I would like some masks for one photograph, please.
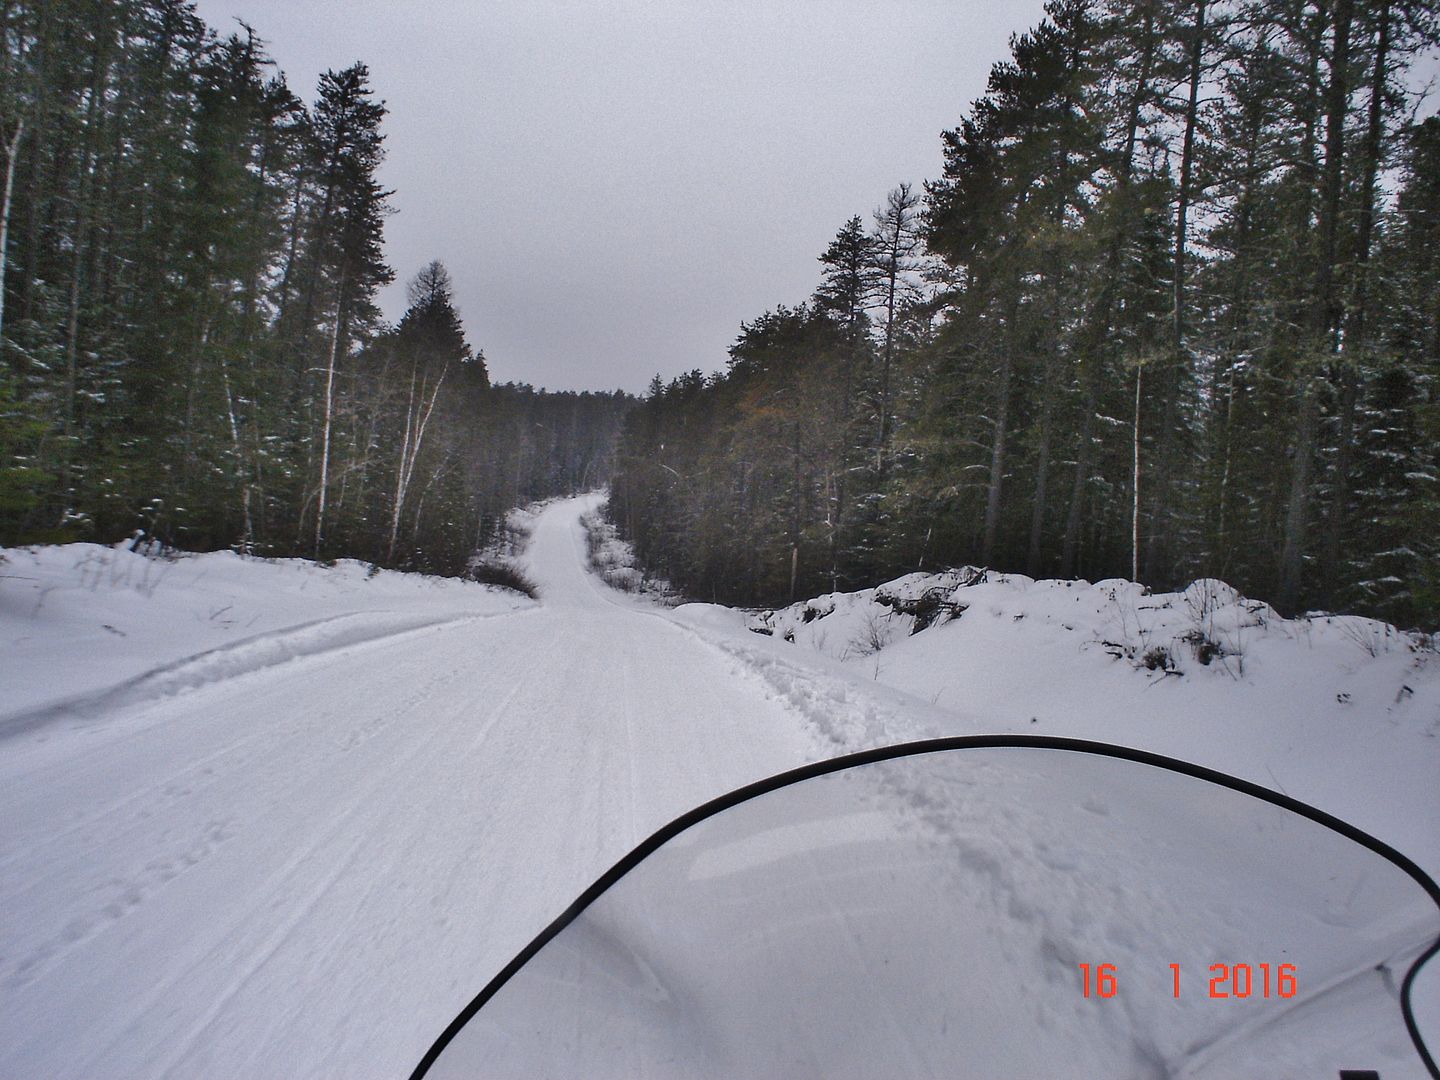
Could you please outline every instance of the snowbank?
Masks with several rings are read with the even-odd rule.
[[[382,571],[349,559],[327,566],[299,559],[269,560],[222,552],[156,558],[131,552],[124,546],[74,545],[4,550],[0,578],[0,737],[64,714],[83,716],[148,697],[161,696],[289,660],[466,618],[510,611],[530,603],[517,595],[458,580]]]
[[[1153,594],[1133,582],[1040,580],[963,568],[939,574],[911,574],[860,592],[827,594],[777,610],[752,613],[746,624],[759,648],[775,658],[817,653],[859,677],[904,692],[928,706],[932,720],[912,735],[1024,732],[1087,738],[1148,749],[1219,769],[1315,804],[1385,839],[1435,871],[1440,869],[1440,658],[1432,641],[1356,615],[1282,619],[1268,604],[1244,597],[1223,582],[1201,579],[1180,592]],[[871,724],[838,728],[847,750],[902,735]]]

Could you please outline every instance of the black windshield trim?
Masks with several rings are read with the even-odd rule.
[[[1327,813],[1284,794],[1199,765],[1134,748],[1087,740],[1051,736],[975,735],[915,741],[866,750],[816,762],[746,785],[683,814],[645,839],[590,886],[486,985],[449,1025],[413,1071],[410,1080],[420,1080],[463,1027],[536,954],[606,891],[665,843],[704,820],[744,802],[797,783],[847,769],[899,758],[948,751],[993,748],[1047,749],[1089,754],[1126,760],[1188,775],[1272,803],[1331,829],[1390,861],[1418,883],[1440,910],[1440,888],[1417,864],[1384,842]],[[1402,983],[1401,1005],[1406,1027],[1431,1076],[1440,1080],[1440,1071],[1423,1041],[1410,1004],[1410,989],[1422,965],[1440,950],[1440,938],[1412,964]]]

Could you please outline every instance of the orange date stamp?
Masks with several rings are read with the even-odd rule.
[[[1208,991],[1191,990],[1186,993],[1200,994],[1211,999],[1245,999],[1294,998],[1298,991],[1298,972],[1296,964],[1244,963],[1230,964],[1217,963],[1209,965],[1208,974],[1201,980],[1208,985]],[[1083,997],[1114,998],[1119,992],[1119,972],[1115,964],[1105,963],[1097,965],[1081,963],[1080,968]],[[1179,999],[1182,995],[1182,978],[1181,965],[1171,962],[1173,997]]]

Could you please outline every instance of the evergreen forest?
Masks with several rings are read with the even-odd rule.
[[[775,605],[829,590],[859,588],[907,571],[970,563],[1038,577],[1130,578],[1165,589],[1216,576],[1288,613],[1314,609],[1355,611],[1434,631],[1440,621],[1440,119],[1422,84],[1439,44],[1435,4],[1410,0],[1051,0],[1042,23],[1012,39],[1011,55],[991,69],[986,90],[943,136],[944,174],[919,189],[900,183],[873,214],[845,221],[822,253],[812,298],[765,312],[742,326],[724,371],[655,381],[624,429],[611,511],[645,563],[693,595],[722,602]]]
[[[126,539],[188,549],[367,559],[381,566],[462,573],[472,552],[494,536],[506,509],[541,497],[594,487],[607,481],[619,422],[634,399],[620,393],[546,393],[525,385],[491,385],[483,353],[468,344],[447,270],[437,262],[412,270],[408,308],[396,326],[387,325],[376,304],[377,291],[396,277],[382,253],[389,195],[376,177],[384,154],[386,108],[362,62],[324,73],[309,104],[287,84],[250,28],[222,36],[207,27],[187,0],[5,0],[0,5],[0,148],[4,187],[0,229],[0,544]]]
[[[391,326],[376,301],[397,273],[385,262],[384,103],[363,62],[325,73],[306,98],[291,88],[248,26],[224,35],[205,26],[189,0],[0,0],[0,352],[0,544],[135,538],[190,549],[367,559],[384,566],[459,573],[511,505],[610,484],[610,514],[645,566],[698,599],[769,605],[943,565],[975,564],[1038,577],[1132,578],[1161,589],[1216,576],[1286,612],[1345,609],[1432,631],[1440,626],[1440,117],[1426,92],[1440,49],[1440,14],[1432,0],[1052,0],[941,137],[942,175],[891,189],[872,213],[851,216],[819,255],[813,295],[742,323],[723,370],[655,378],[642,401],[618,392],[555,393],[490,381],[484,354],[469,341],[443,264],[405,268],[409,307]]]

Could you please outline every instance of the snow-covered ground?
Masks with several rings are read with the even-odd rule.
[[[480,589],[456,580],[372,570],[365,564],[346,559],[327,567],[303,560],[246,559],[229,552],[150,559],[123,546],[72,545],[7,551],[0,567],[0,674],[4,679],[0,710],[0,733],[16,726],[4,718],[102,714],[115,706],[117,693],[129,700],[160,696],[291,659],[421,628],[512,611],[530,602],[512,593]]]
[[[1181,593],[1151,594],[1128,580],[1083,583],[966,570],[939,574],[912,574],[869,590],[825,595],[781,610],[750,615],[702,606],[680,608],[680,616],[741,624],[755,632],[751,652],[777,659],[819,654],[836,671],[903,691],[932,706],[937,717],[906,716],[910,734],[1028,733],[1093,739],[1146,749],[1221,770],[1325,809],[1395,846],[1435,874],[1440,870],[1440,654],[1433,643],[1367,618],[1338,615],[1292,620],[1214,580],[1198,581]],[[866,719],[822,706],[814,712],[814,722],[844,748],[895,741],[897,718]],[[918,634],[912,609],[919,606],[932,620]]]
[[[886,590],[822,598],[764,618],[702,604],[668,610],[612,590],[587,572],[580,514],[599,497],[550,504],[536,519],[527,561],[539,603],[470,584],[214,554],[163,562],[85,545],[7,553],[0,583],[0,1077],[404,1076],[463,1003],[588,883],[645,835],[694,805],[746,782],[839,752],[937,734],[1016,731],[1077,736],[1141,746],[1241,775],[1352,820],[1440,875],[1440,669],[1433,654],[1362,619],[1289,623],[1213,584],[1176,597],[1147,597],[1128,584],[903,579]],[[938,585],[964,612],[912,636],[913,617],[894,612]]]

